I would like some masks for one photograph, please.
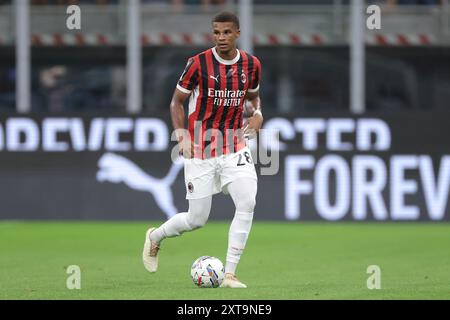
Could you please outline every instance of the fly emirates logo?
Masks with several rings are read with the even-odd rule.
[[[213,102],[215,106],[232,107],[237,107],[241,104],[241,100],[244,98],[245,94],[245,90],[227,90],[229,89],[221,90],[216,90],[212,88],[208,88],[208,97],[214,98]]]

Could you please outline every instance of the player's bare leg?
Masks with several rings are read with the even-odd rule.
[[[253,218],[253,213],[256,202],[255,201],[257,189],[257,181],[249,178],[243,178],[234,181],[228,186],[228,190],[236,207],[235,215],[230,227],[229,233],[228,248],[225,269],[226,275],[220,287],[237,288],[245,288],[248,287],[236,278],[236,269],[244,249],[251,229]]]
[[[185,232],[197,229],[205,225],[208,219],[211,207],[212,195],[201,199],[189,200],[189,208],[188,212],[179,213],[167,221],[158,228],[151,228],[147,230],[143,253],[143,262],[146,269],[150,272],[156,272],[158,267],[158,253],[162,239],[179,236]]]

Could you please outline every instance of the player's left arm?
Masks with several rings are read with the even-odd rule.
[[[255,61],[254,66],[255,64],[254,76],[251,80],[250,86],[245,97],[251,105],[253,112],[252,117],[250,117],[248,122],[244,128],[244,133],[248,134],[255,133],[259,132],[262,126],[263,122],[263,117],[261,107],[261,101],[259,93],[260,84],[261,80],[261,64],[259,60],[254,56]]]
[[[259,90],[255,92],[248,92],[246,96],[246,98],[250,104],[252,108],[253,112],[252,116],[248,119],[248,123],[244,127],[244,133],[247,134],[251,133],[252,131],[256,133],[261,129],[263,122],[263,117],[261,107],[261,100],[259,94]]]

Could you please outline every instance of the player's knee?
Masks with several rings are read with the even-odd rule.
[[[237,211],[249,213],[253,213],[256,205],[256,201],[255,197],[251,196],[247,196],[240,200],[237,206]]]
[[[206,220],[200,219],[193,219],[190,221],[188,221],[189,226],[191,227],[191,230],[199,229],[205,225],[206,224]]]
[[[192,230],[198,229],[204,226],[208,220],[209,212],[206,211],[206,209],[202,209],[204,210],[200,210],[193,212],[189,212],[187,219],[188,224]]]
[[[253,219],[254,213],[252,212],[241,212],[237,211],[235,214],[235,218],[236,218],[242,222],[247,222],[251,224]]]
[[[191,228],[191,230],[195,230],[200,228],[204,226],[206,223],[206,221],[205,220],[201,220],[195,219],[191,221],[190,220],[189,224]]]

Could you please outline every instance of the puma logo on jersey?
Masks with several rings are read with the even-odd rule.
[[[219,82],[219,79],[220,75],[218,75],[215,77],[211,75],[209,77],[213,79],[217,82]]]

